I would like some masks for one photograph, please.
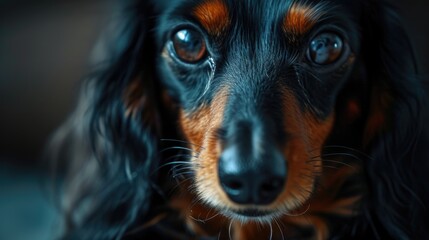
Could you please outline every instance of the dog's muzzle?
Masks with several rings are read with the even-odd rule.
[[[267,205],[273,202],[281,193],[284,187],[287,175],[286,161],[284,157],[277,148],[276,144],[273,144],[269,135],[260,124],[250,121],[240,121],[233,125],[228,131],[224,149],[219,160],[219,175],[220,183],[224,191],[230,200],[238,204],[247,205]]]

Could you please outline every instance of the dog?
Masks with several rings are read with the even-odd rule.
[[[129,0],[111,30],[103,40],[104,52],[84,86],[75,111],[53,137],[50,156],[55,159],[65,226],[62,239],[356,239],[429,239],[429,189],[427,185],[429,166],[427,104],[412,47],[393,7],[386,2],[375,0],[275,0],[257,1],[203,0],[151,1]]]

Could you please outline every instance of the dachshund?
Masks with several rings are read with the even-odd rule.
[[[84,83],[76,109],[53,137],[50,156],[55,164],[64,228],[62,239],[391,239],[429,239],[429,171],[428,106],[412,47],[394,7],[382,0],[249,0],[243,1],[221,0],[181,0],[169,1],[127,0],[99,45],[100,53],[93,72]]]

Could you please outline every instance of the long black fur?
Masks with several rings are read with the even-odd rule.
[[[162,188],[164,180],[157,170],[162,161],[161,140],[176,134],[175,115],[170,106],[163,106],[162,96],[164,87],[157,66],[162,46],[155,33],[167,1],[136,1],[128,1],[112,32],[104,39],[106,55],[98,64],[95,72],[84,85],[77,109],[54,137],[51,145],[54,160],[61,162],[63,189],[62,205],[66,224],[63,239],[121,239],[127,237],[127,231],[150,219],[159,204],[153,200],[159,197],[158,188]],[[365,152],[364,169],[367,192],[362,203],[362,214],[338,231],[338,238],[357,239],[429,239],[429,188],[427,184],[429,169],[428,108],[411,45],[395,11],[382,0],[349,1],[357,6],[356,11],[360,11],[361,51],[356,61],[358,65],[351,78],[359,82],[359,88],[352,93],[360,96],[363,103],[370,106],[377,103],[375,91],[381,89],[394,99],[387,109],[382,109],[388,120],[386,128],[369,140],[368,145],[355,147]],[[126,89],[137,78],[145,89],[139,93],[145,100],[137,114],[127,114],[128,107],[124,97]],[[355,130],[353,134],[365,132],[365,121],[372,115],[369,107]],[[340,99],[349,92],[338,95]],[[363,135],[355,138],[363,140]]]
[[[374,0],[373,6],[367,6],[368,9],[372,9],[370,22],[365,23],[364,33],[369,39],[365,42],[372,47],[364,45],[365,61],[367,65],[369,82],[379,82],[386,85],[394,98],[392,108],[386,113],[392,123],[389,129],[373,139],[368,150],[371,158],[365,165],[370,191],[367,201],[366,213],[369,223],[373,218],[387,231],[389,236],[399,239],[423,239],[428,238],[426,227],[429,222],[429,217],[427,207],[429,201],[428,188],[424,182],[428,170],[429,152],[427,148],[428,142],[427,113],[427,101],[419,77],[412,46],[401,24],[398,16],[391,7],[374,4]]]
[[[66,239],[119,239],[139,215],[144,215],[150,205],[151,191],[151,173],[156,168],[158,146],[157,97],[159,87],[153,79],[155,50],[153,48],[154,43],[150,35],[154,21],[152,17],[153,11],[151,6],[142,1],[127,5],[120,16],[113,16],[113,30],[107,31],[106,37],[101,40],[104,56],[97,60],[96,70],[84,85],[76,111],[53,138],[52,145],[55,158],[60,158],[68,172],[65,176],[65,192],[64,201],[70,202],[65,205]],[[127,107],[123,100],[124,90],[137,75],[142,75],[141,80],[147,82],[145,91],[152,106],[151,110],[142,109],[143,113],[127,118],[125,112]],[[95,168],[85,171],[91,164]],[[69,189],[73,187],[80,188],[75,191]],[[90,206],[83,206],[86,202]],[[79,179],[77,184],[74,179]]]

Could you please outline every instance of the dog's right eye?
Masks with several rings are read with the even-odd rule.
[[[338,60],[342,54],[344,49],[344,45],[343,41],[340,36],[334,33],[325,32],[318,35],[311,41],[310,46],[308,52],[308,56],[311,61],[317,64],[322,65],[326,65],[331,64]]]
[[[175,55],[182,61],[189,63],[195,63],[199,61],[205,57],[207,52],[206,48],[206,44],[204,38],[201,33],[195,30],[189,29],[183,29],[178,31],[173,35],[172,39],[172,43],[175,51]]]

